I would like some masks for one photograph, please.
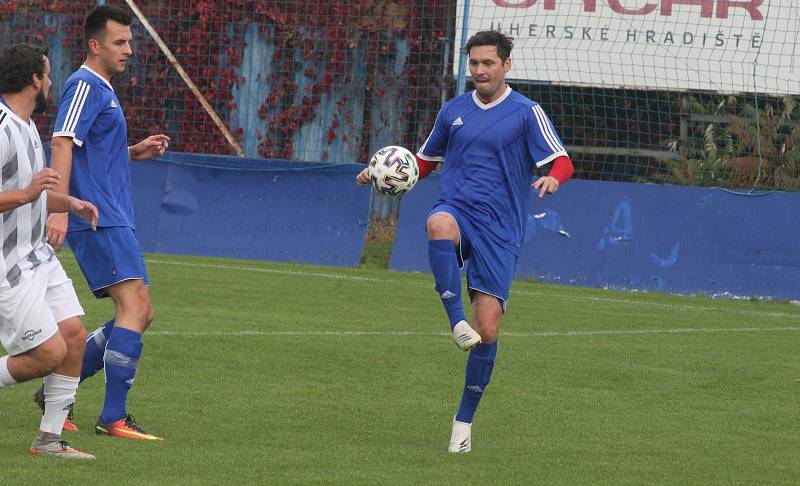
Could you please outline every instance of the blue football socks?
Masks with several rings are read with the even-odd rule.
[[[110,335],[107,343],[104,357],[106,386],[105,402],[100,415],[100,421],[107,424],[123,418],[127,414],[126,403],[128,393],[133,384],[136,369],[143,345],[139,333],[125,328],[114,327]]]
[[[459,408],[456,415],[456,421],[467,423],[472,423],[475,414],[483,394],[490,381],[497,351],[497,341],[487,344],[480,344],[472,349],[467,360],[466,371],[465,384]]]
[[[435,288],[441,299],[450,322],[451,330],[460,320],[466,320],[462,300],[462,291],[461,274],[456,253],[455,244],[449,240],[429,240],[428,245],[428,252],[430,267],[435,280]]]
[[[114,318],[98,328],[87,337],[80,379],[81,382],[94,375],[104,367],[103,359],[107,342],[115,323]]]

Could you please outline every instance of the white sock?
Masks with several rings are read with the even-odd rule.
[[[8,368],[8,360],[10,356],[6,355],[7,356],[0,357],[0,388],[2,388],[17,384],[18,382],[12,377]]]
[[[71,377],[52,373],[44,377],[45,411],[41,419],[40,431],[60,435],[62,431],[65,420],[68,414],[70,405],[74,403],[76,393],[80,379],[77,377]]]

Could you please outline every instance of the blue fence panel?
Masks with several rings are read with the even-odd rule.
[[[541,199],[531,192],[531,208],[525,244],[517,265],[517,276],[531,276],[551,283],[687,294],[700,294],[720,296],[759,296],[783,299],[800,299],[800,226],[800,194],[775,192],[759,195],[743,195],[720,189],[701,189],[655,185],[574,180],[562,187],[558,194]],[[402,202],[397,237],[390,265],[392,269],[428,271],[425,242],[424,219],[438,194],[438,178],[434,176],[421,182]]]
[[[431,209],[439,193],[439,182],[440,178],[438,174],[432,174],[426,178],[418,181],[413,190],[404,195],[401,201],[395,241],[393,247],[389,265],[391,269],[402,271],[417,271],[428,272],[429,268],[427,256],[427,237],[425,227],[426,216]]]
[[[156,161],[137,162],[132,165],[132,175],[134,190],[134,210],[136,217],[136,236],[144,251],[162,251],[172,253],[183,253],[178,251],[157,250],[159,222],[161,218],[162,204],[170,164]]]
[[[359,262],[367,232],[370,192],[355,185],[354,177],[363,166],[354,164],[338,165],[256,160],[202,156],[190,154],[169,154],[159,160],[133,164],[137,235],[144,251],[346,266],[356,266]]]

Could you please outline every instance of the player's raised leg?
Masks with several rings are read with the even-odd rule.
[[[136,371],[143,347],[141,335],[153,320],[153,313],[148,290],[141,278],[119,282],[107,288],[108,293],[114,301],[116,308],[116,321],[105,348],[104,361],[106,380],[106,391],[104,404],[96,428],[97,434],[125,438],[144,440],[164,440],[144,431],[127,412],[127,398],[134,381]]]
[[[497,351],[497,339],[503,312],[502,305],[496,297],[480,292],[475,292],[473,299],[473,321],[482,341],[471,350],[467,360],[464,386],[461,400],[458,410],[454,419],[450,442],[448,448],[449,452],[458,453],[469,452],[471,448],[471,432],[472,424],[476,411],[491,378]]]
[[[462,293],[461,274],[456,249],[460,241],[460,237],[458,225],[454,217],[445,211],[440,211],[432,214],[427,221],[429,263],[434,277],[436,290],[440,297],[448,317],[454,340],[459,348],[466,351],[470,349],[480,342],[480,336],[467,324],[462,301]]]

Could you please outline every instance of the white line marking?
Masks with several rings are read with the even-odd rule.
[[[146,336],[179,337],[287,337],[297,336],[362,337],[435,336],[451,336],[446,332],[382,331],[323,331],[214,331],[210,332],[196,331],[152,331],[146,332]],[[692,333],[745,333],[768,332],[800,332],[800,327],[773,327],[770,328],[692,328],[654,329],[579,331],[544,332],[501,332],[501,337],[555,337],[619,335],[687,334]]]
[[[409,285],[416,287],[433,289],[433,283],[426,283],[387,278],[380,278],[294,270],[274,269],[224,264],[192,263],[157,258],[155,259],[146,259],[148,263],[200,268],[216,269],[269,274],[324,278],[349,281],[373,282],[387,284]],[[800,318],[800,313],[750,310],[752,309],[722,308],[717,308],[699,305],[678,304],[609,297],[582,296],[577,300],[626,305],[636,305],[648,307],[660,307],[678,311],[699,311],[720,312],[755,316],[796,319]],[[542,293],[524,291],[511,289],[511,295],[542,298]],[[574,294],[558,294],[548,290],[547,298],[558,298],[576,301]]]
[[[154,259],[147,259],[147,264],[151,263],[200,268],[218,269],[260,273],[288,275],[295,276],[306,276],[344,280],[397,283],[409,284],[406,282],[397,280],[347,275],[343,275],[317,272],[311,272],[288,270],[238,266],[236,265],[195,263]]]

